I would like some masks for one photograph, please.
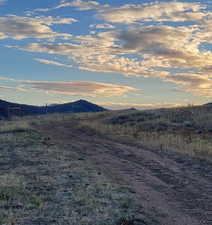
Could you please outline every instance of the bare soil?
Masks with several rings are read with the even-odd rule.
[[[107,176],[113,183],[128,185],[132,193],[134,193],[138,202],[141,206],[146,214],[158,221],[156,225],[212,225],[212,163],[205,160],[198,159],[184,154],[164,151],[146,149],[138,144],[132,143],[127,143],[123,140],[115,140],[109,135],[105,137],[89,130],[81,129],[75,121],[63,123],[53,123],[40,126],[36,128],[46,137],[46,145],[58,145],[67,150],[75,151],[80,154],[82,160],[89,160],[99,171]]]

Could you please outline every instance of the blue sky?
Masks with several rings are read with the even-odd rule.
[[[176,1],[128,0],[88,1],[76,0],[72,1],[66,0],[0,0],[0,98],[5,100],[22,103],[41,105],[45,104],[69,102],[81,99],[85,99],[109,108],[125,108],[129,107],[146,108],[168,107],[189,104],[200,104],[212,101],[212,2],[208,0],[197,1],[193,0]]]

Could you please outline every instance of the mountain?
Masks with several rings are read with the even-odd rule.
[[[80,100],[78,101],[69,103],[54,105],[50,105],[52,106],[47,107],[47,112],[50,113],[63,113],[70,112],[74,113],[81,112],[96,112],[107,111],[106,109],[102,107],[95,104],[89,102],[85,100]]]
[[[7,117],[11,115],[32,115],[50,113],[67,113],[88,112],[97,112],[106,111],[108,110],[104,108],[95,104],[89,102],[85,100],[79,100],[79,101],[62,104],[56,104],[48,106],[37,106],[21,104],[13,103],[2,100],[0,100],[0,117]]]

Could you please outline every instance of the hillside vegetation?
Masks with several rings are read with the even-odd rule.
[[[56,114],[20,117],[13,118],[9,121],[4,120],[0,121],[0,221],[1,225],[125,225],[199,225],[201,221],[209,225],[211,220],[212,184],[212,138],[212,107],[209,105],[200,107],[191,107],[140,111],[134,110],[109,111],[94,113],[62,114]]]
[[[212,159],[212,105],[206,105],[204,106],[191,106],[179,108],[163,109],[139,111],[134,109],[101,113],[95,115],[91,114],[79,114],[74,117],[80,120],[82,125],[87,126],[105,135],[112,135],[116,138],[121,138],[130,142],[143,144],[145,147],[154,148],[159,150],[170,151],[174,150],[194,156],[208,159]]]

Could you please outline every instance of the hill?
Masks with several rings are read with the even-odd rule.
[[[212,119],[212,109],[205,107],[188,107],[183,108],[151,110],[141,111],[133,109],[95,113],[82,113],[78,114],[68,113],[60,115],[56,114],[49,114],[41,116],[30,116],[14,119],[10,121],[4,120],[0,121],[0,172],[0,202],[1,206],[0,215],[0,224],[10,225],[14,224],[67,225],[175,225],[190,225],[211,224],[212,218],[211,210],[212,194],[212,146],[211,134],[208,129]]]
[[[34,115],[38,114],[55,113],[67,113],[88,112],[98,112],[107,111],[106,109],[102,107],[84,100],[81,100],[73,102],[62,104],[53,105],[47,106],[36,106],[23,104],[13,103],[2,100],[0,100],[0,117],[7,117],[11,115]]]
[[[89,102],[85,100],[80,100],[78,101],[74,101],[76,102],[62,104],[54,105],[47,107],[47,112],[50,113],[63,113],[70,112],[74,113],[81,112],[99,112],[106,111],[108,110],[104,108],[95,104]]]

